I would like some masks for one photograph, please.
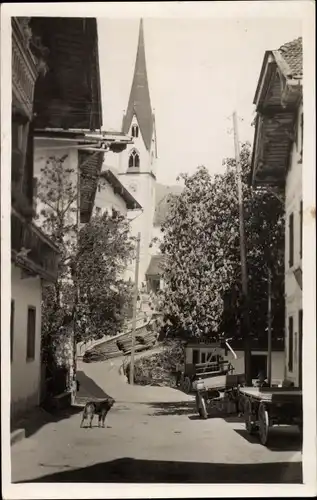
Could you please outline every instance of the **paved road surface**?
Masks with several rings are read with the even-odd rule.
[[[275,447],[270,449],[261,446],[255,437],[251,439],[245,432],[243,422],[235,417],[226,419],[214,417],[204,421],[198,419],[192,397],[170,388],[145,387],[130,387],[118,373],[119,359],[110,362],[79,364],[78,375],[82,383],[79,398],[83,402],[90,397],[103,397],[108,394],[115,398],[116,402],[107,419],[107,428],[80,429],[80,407],[59,415],[53,421],[42,426],[26,439],[12,446],[12,478],[14,482],[34,481],[53,482],[189,482],[218,483],[249,482],[258,483],[301,482],[301,464],[300,439],[297,429],[284,428],[276,432]]]

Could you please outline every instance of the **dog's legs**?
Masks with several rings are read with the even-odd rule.
[[[82,419],[80,424],[80,428],[82,428],[85,420],[86,418],[85,412],[84,414],[83,412]]]
[[[92,428],[92,424],[94,416],[93,412],[90,416],[90,428]]]
[[[98,419],[98,427],[102,426],[101,425],[102,418],[102,414],[99,414]]]
[[[102,413],[102,426],[104,429],[105,425],[105,421],[107,414],[107,413],[106,411],[103,415]]]

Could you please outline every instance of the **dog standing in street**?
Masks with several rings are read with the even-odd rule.
[[[105,420],[108,413],[112,407],[115,402],[113,398],[110,397],[105,400],[96,402],[90,401],[92,402],[87,402],[84,408],[81,422],[80,427],[83,427],[84,422],[86,419],[89,420],[89,427],[92,428],[92,424],[94,416],[98,414],[98,427],[105,427]]]

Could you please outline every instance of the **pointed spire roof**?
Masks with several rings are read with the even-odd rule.
[[[141,133],[147,150],[150,150],[154,123],[154,118],[152,110],[147,76],[143,27],[143,20],[141,19],[140,23],[138,45],[135,66],[133,80],[128,105],[127,110],[123,118],[122,130],[126,135],[129,131],[134,114],[136,115]]]

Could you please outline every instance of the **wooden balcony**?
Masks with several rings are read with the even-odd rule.
[[[12,208],[11,213],[11,256],[14,263],[25,271],[28,276],[39,276],[48,281],[53,281],[57,278],[58,266],[58,249],[49,239],[34,223],[29,221]]]
[[[33,103],[35,83],[38,76],[37,63],[30,49],[31,32],[28,27],[28,18],[19,18],[13,17],[12,20],[12,103],[13,113],[19,113],[25,116],[31,121],[33,112]]]

